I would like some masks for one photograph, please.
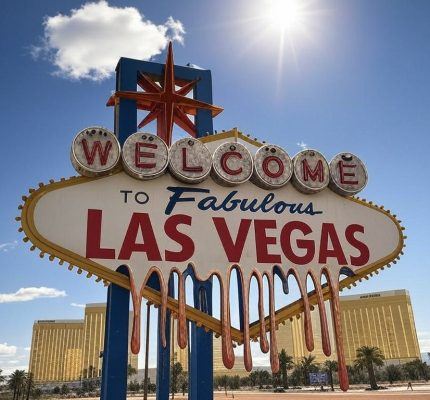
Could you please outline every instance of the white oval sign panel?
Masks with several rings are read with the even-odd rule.
[[[46,252],[114,282],[116,278],[110,273],[126,263],[133,273],[136,284],[141,285],[151,267],[157,267],[167,280],[173,267],[184,271],[191,262],[201,280],[205,280],[214,272],[224,277],[232,265],[239,265],[246,277],[255,267],[262,272],[269,271],[276,265],[287,271],[290,267],[303,277],[310,270],[318,273],[326,266],[335,270],[346,266],[353,274],[364,269],[376,269],[389,262],[399,254],[404,243],[401,229],[395,218],[378,208],[356,199],[343,197],[331,191],[323,191],[311,197],[300,193],[291,183],[275,191],[264,190],[249,182],[234,188],[219,185],[211,177],[201,183],[192,185],[179,182],[168,173],[151,181],[138,181],[122,171],[103,178],[76,178],[42,187],[31,194],[25,204],[22,217],[24,230],[33,243]]]

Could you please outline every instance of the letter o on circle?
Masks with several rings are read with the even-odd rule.
[[[140,132],[136,132],[128,137],[124,143],[122,151],[122,159],[124,168],[126,172],[135,178],[143,180],[153,179],[164,174],[168,165],[169,157],[169,152],[166,143],[159,137],[152,134]]]
[[[212,175],[215,180],[224,185],[231,186],[244,183],[249,180],[252,175],[253,169],[253,159],[248,149],[242,144],[234,142],[228,142],[220,145],[215,151],[213,155]]]
[[[95,127],[89,127],[79,132],[75,137],[72,143],[70,155],[71,161],[73,166],[78,173],[84,176],[92,177],[106,175],[110,174],[119,162],[121,153],[121,147],[115,135],[104,127],[93,126]]]
[[[258,149],[254,157],[254,170],[251,180],[257,185],[265,189],[276,189],[281,187],[288,183],[292,175],[292,162],[288,154],[279,146],[269,144],[263,146]]]

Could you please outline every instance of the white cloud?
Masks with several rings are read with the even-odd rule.
[[[0,252],[7,252],[10,250],[11,250],[15,249],[18,244],[18,241],[16,240],[12,242],[10,242],[0,243]]]
[[[53,288],[41,287],[28,287],[26,288],[21,288],[14,293],[0,293],[0,303],[22,302],[34,300],[40,298],[48,298],[65,297],[67,292]]]
[[[165,26],[167,29],[168,34],[170,39],[174,41],[177,41],[182,44],[184,43],[184,38],[185,30],[182,23],[178,20],[174,20],[171,16],[166,20]]]
[[[120,57],[127,57],[148,60],[160,53],[167,45],[170,39],[183,43],[185,31],[181,22],[169,17],[165,23],[158,25],[145,18],[136,7],[112,7],[105,1],[84,3],[79,9],[72,9],[68,15],[58,14],[54,16],[45,17],[43,45],[32,47],[32,55],[36,58],[42,56],[49,59],[57,68],[56,73],[72,79],[87,79],[98,81],[108,78],[114,73],[115,67]]]
[[[17,350],[17,346],[9,345],[7,344],[9,343],[0,343],[0,356],[7,356],[7,357],[16,355]]]
[[[298,147],[299,146],[302,150],[306,150],[308,147],[308,145],[302,141],[296,143]]]
[[[12,345],[6,343],[0,343],[0,367],[3,376],[7,376],[17,369],[22,370],[28,370],[29,352],[25,348]]]
[[[9,365],[4,365],[2,369],[3,370],[2,373],[3,376],[7,376],[11,374],[16,370],[27,370],[28,368],[28,363],[19,365],[9,363]]]
[[[71,306],[81,308],[85,308],[85,304],[81,304],[72,302],[73,303],[70,303]]]

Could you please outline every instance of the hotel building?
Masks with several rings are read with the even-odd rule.
[[[379,347],[383,353],[387,363],[403,363],[420,358],[420,350],[418,342],[412,306],[408,290],[394,290],[374,293],[345,296],[341,297],[341,305],[345,354],[347,363],[351,364],[355,358],[357,348],[365,345]]]
[[[29,369],[36,382],[64,382],[90,378],[101,377],[102,361],[101,353],[104,346],[104,329],[106,317],[106,304],[102,303],[86,304],[84,320],[40,320],[34,322],[31,347]],[[129,351],[128,362],[134,369],[138,367],[137,357]]]
[[[343,296],[340,297],[341,318],[346,363],[352,365],[356,357],[356,349],[362,346],[374,346],[380,348],[385,357],[386,363],[403,363],[420,358],[420,352],[411,302],[409,294],[407,290],[393,290],[373,293]],[[292,355],[296,361],[302,357],[309,354],[305,346],[304,335],[303,319],[294,318],[278,328],[278,349],[285,348],[288,354]],[[327,359],[322,350],[318,308],[311,312],[315,341],[315,348],[312,354],[316,357],[316,361],[322,363]],[[336,359],[336,354],[329,303],[326,301],[326,310],[328,321],[332,352],[330,359]]]
[[[346,363],[352,366],[356,355],[356,349],[362,346],[377,346],[382,350],[387,364],[402,363],[421,358],[410,297],[407,290],[393,290],[374,293],[344,296],[340,296],[340,305],[342,316],[342,326]],[[299,361],[302,357],[310,355],[305,346],[303,319],[301,315],[281,324],[277,332],[278,350],[285,349],[287,353],[292,356],[295,362]],[[332,353],[330,357],[326,357],[322,351],[321,336],[318,307],[311,312],[312,325],[314,334],[315,349],[312,353],[316,358],[316,363],[322,363],[328,359],[336,359],[336,353],[329,302],[325,302],[326,307]],[[214,374],[219,375],[225,374],[232,375],[248,375],[244,369],[242,357],[236,357],[236,364],[232,370],[227,370],[222,363],[221,338],[214,338]],[[184,360],[184,367],[187,363],[186,351],[182,350],[181,360]],[[174,352],[179,348],[175,343]]]
[[[357,348],[365,345],[379,347],[382,351],[387,363],[402,363],[420,358],[420,354],[410,296],[406,289],[346,296],[341,296],[340,301],[345,355],[347,364],[353,364]],[[64,382],[101,376],[102,362],[101,354],[104,344],[104,327],[106,315],[106,304],[87,304],[85,310],[84,320],[43,320],[34,322],[29,368],[37,382]],[[304,340],[303,317],[299,316],[286,321],[280,325],[277,334],[279,352],[283,347],[296,363],[301,357],[309,355]],[[227,370],[222,363],[221,338],[213,338],[213,353],[214,375],[247,375],[243,365],[243,358],[238,355],[233,370]],[[180,349],[176,341],[177,321],[172,319],[171,341],[173,349],[171,362],[180,362],[184,370],[188,371],[188,348]],[[319,364],[328,359],[322,352],[318,307],[311,312],[312,323],[314,334],[315,348],[312,353]],[[329,307],[326,301],[326,307],[332,351],[331,359],[336,359],[336,353]],[[129,363],[137,370],[137,355],[133,355],[129,349]]]

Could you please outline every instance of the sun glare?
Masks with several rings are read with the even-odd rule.
[[[326,8],[321,8],[321,3],[317,0],[255,0],[250,2],[245,14],[242,18],[236,21],[243,26],[247,25],[247,39],[244,51],[255,50],[258,45],[268,57],[274,58],[277,51],[277,65],[278,89],[283,86],[279,84],[282,79],[284,62],[288,62],[288,68],[299,68],[299,50],[308,51],[310,46],[314,46],[321,33],[322,19],[326,17],[330,11]]]
[[[304,2],[300,0],[270,0],[269,5],[268,19],[269,19],[274,28],[292,33],[305,29],[306,19],[306,11]]]

